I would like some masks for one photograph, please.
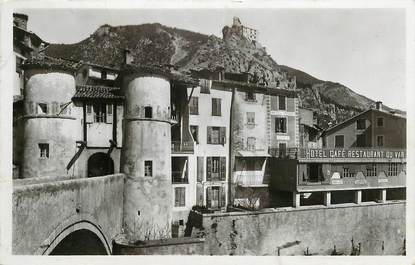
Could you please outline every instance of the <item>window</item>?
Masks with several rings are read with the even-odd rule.
[[[212,98],[212,116],[221,116],[221,99],[219,98]]]
[[[377,146],[380,147],[384,146],[384,136],[382,135],[378,135],[377,138]]]
[[[184,207],[185,205],[185,187],[176,187],[175,190],[175,207]]]
[[[210,144],[225,144],[226,134],[226,127],[207,127],[207,143]]]
[[[94,122],[101,123],[105,123],[106,121],[106,104],[94,104],[93,108],[94,112]]]
[[[37,113],[40,114],[47,114],[48,112],[48,105],[45,103],[38,103],[38,109]]]
[[[388,167],[388,176],[397,176],[398,174],[398,164],[394,163],[390,163]]]
[[[365,147],[366,145],[366,139],[365,134],[358,134],[356,137],[356,147]]]
[[[356,125],[358,130],[362,130],[366,129],[366,120],[364,119],[359,119],[356,121]]]
[[[39,143],[39,147],[40,155],[41,158],[49,158],[49,144],[45,143]]]
[[[198,112],[198,97],[191,97],[189,104],[189,113],[192,115],[196,115],[200,114]]]
[[[247,117],[247,124],[250,125],[255,125],[255,112],[248,112],[246,113]]]
[[[202,79],[200,79],[200,93],[203,93],[210,94],[210,90],[212,85],[212,80]]]
[[[286,110],[286,97],[284,96],[279,96],[279,110]]]
[[[248,101],[254,101],[256,100],[256,96],[254,92],[246,92],[245,95],[245,100]]]
[[[145,174],[143,175],[150,177],[152,176],[152,161],[148,161],[148,160],[144,162],[144,169],[145,173],[144,171]]]
[[[150,106],[146,106],[145,109],[145,118],[152,118],[152,113],[153,115],[152,111],[152,107]]]
[[[198,139],[198,126],[191,125],[190,127],[190,131],[192,135],[194,141],[197,143],[199,142]]]
[[[218,180],[224,181],[226,178],[226,157],[207,157],[207,174],[206,179],[207,181]]]
[[[377,176],[377,168],[376,164],[370,164],[366,166],[366,174],[367,172],[366,176]]]
[[[341,177],[345,178],[354,177],[354,175],[351,171],[349,167],[343,167],[343,176]]]
[[[286,133],[287,131],[287,119],[285,118],[275,118],[275,132],[278,133]]]
[[[210,208],[215,208],[224,207],[226,202],[226,196],[225,189],[224,187],[214,186],[212,187],[208,187],[206,191],[206,199],[207,207]]]
[[[254,137],[248,137],[247,140],[247,150],[249,150],[254,151],[255,149],[255,144],[256,138]]]
[[[377,126],[379,127],[383,127],[384,125],[384,119],[382,117],[378,117],[380,118],[377,118]]]
[[[343,148],[344,146],[344,135],[336,135],[335,138],[335,147],[338,148]]]

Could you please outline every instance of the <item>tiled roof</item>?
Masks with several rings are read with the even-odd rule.
[[[120,95],[119,92],[120,89],[117,87],[94,86],[89,85],[78,85],[76,89],[76,92],[72,99],[124,99],[124,96]]]
[[[131,73],[135,73],[154,74],[163,76],[172,81],[186,85],[192,85],[196,86],[199,82],[198,80],[189,76],[190,75],[183,74],[177,71],[170,69],[170,67],[165,65],[141,65],[127,64],[122,67],[121,71],[125,74]]]

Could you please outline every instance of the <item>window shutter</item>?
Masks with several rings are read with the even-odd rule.
[[[86,107],[86,123],[92,123],[93,121],[93,109],[92,105],[87,104]]]
[[[57,102],[52,102],[52,114],[57,114],[59,113],[59,109],[58,105],[59,106]]]
[[[220,143],[222,144],[225,144],[226,140],[226,127],[220,127],[220,137],[219,135],[220,139]]]
[[[208,144],[212,143],[212,139],[211,135],[212,133],[212,129],[211,127],[207,127],[207,142]]]
[[[287,120],[285,117],[283,120],[283,132],[286,133],[287,131]]]
[[[212,191],[211,187],[209,187],[205,190],[207,190],[206,195],[206,205],[209,209],[211,206]]]
[[[202,187],[199,183],[196,187],[196,204],[199,206],[203,205],[203,185]]]
[[[278,127],[279,119],[277,118],[275,118],[275,133],[279,132],[278,131]]]
[[[185,188],[183,187],[184,188],[180,188],[180,206],[185,206]]]
[[[226,199],[225,187],[221,186],[219,189],[220,195],[220,199],[219,197],[220,203],[219,201],[220,207],[225,207]]]
[[[206,177],[207,181],[211,181],[212,165],[212,157],[207,157],[207,175]]]
[[[220,178],[222,181],[226,180],[226,157],[220,157]]]
[[[217,110],[216,114],[219,116],[221,116],[221,99],[217,99],[216,102],[217,100],[216,104]]]
[[[202,182],[203,180],[203,173],[204,167],[203,169],[204,163],[204,157],[197,157],[197,182]]]
[[[175,190],[175,204],[174,204],[176,208],[179,204],[179,189],[177,188],[173,189]]]
[[[276,96],[271,96],[271,110],[278,110],[278,97]]]
[[[113,122],[113,104],[107,104],[106,107],[107,108],[106,111],[106,123],[112,124]]]

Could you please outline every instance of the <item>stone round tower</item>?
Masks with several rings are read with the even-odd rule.
[[[21,178],[29,178],[47,176],[64,176],[68,175],[66,168],[67,165],[76,151],[76,140],[80,140],[79,136],[81,133],[81,125],[80,121],[76,119],[75,109],[72,108],[71,99],[75,93],[76,88],[72,69],[63,67],[59,64],[48,63],[46,66],[41,61],[40,63],[30,64],[26,66],[25,77],[24,100],[24,140],[22,170]]]
[[[171,220],[172,216],[173,199],[171,179],[171,135],[170,112],[170,81],[165,74],[152,72],[148,69],[135,68],[123,74],[122,89],[125,99],[125,105],[123,125],[123,148],[121,156],[121,171],[126,174],[124,194],[124,229],[129,240],[144,240],[166,238],[170,237]]]

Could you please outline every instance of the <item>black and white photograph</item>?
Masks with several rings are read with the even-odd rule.
[[[7,197],[3,212],[10,212],[0,230],[1,246],[8,248],[10,256],[75,255],[127,255],[139,259],[142,255],[207,256],[302,256],[307,265],[307,256],[401,256],[400,262],[414,262],[407,252],[413,244],[412,231],[415,222],[406,212],[414,210],[407,170],[411,171],[411,136],[406,128],[413,126],[412,97],[408,67],[412,66],[413,37],[409,30],[413,1],[397,1],[397,6],[300,6],[292,7],[273,5],[267,8],[259,3],[254,6],[221,5],[205,7],[172,5],[167,8],[148,5],[99,6],[17,5],[2,9],[2,21],[8,21],[9,42],[2,42],[3,78],[10,80],[1,86],[3,99],[2,130],[5,146],[2,150],[2,196]]]

